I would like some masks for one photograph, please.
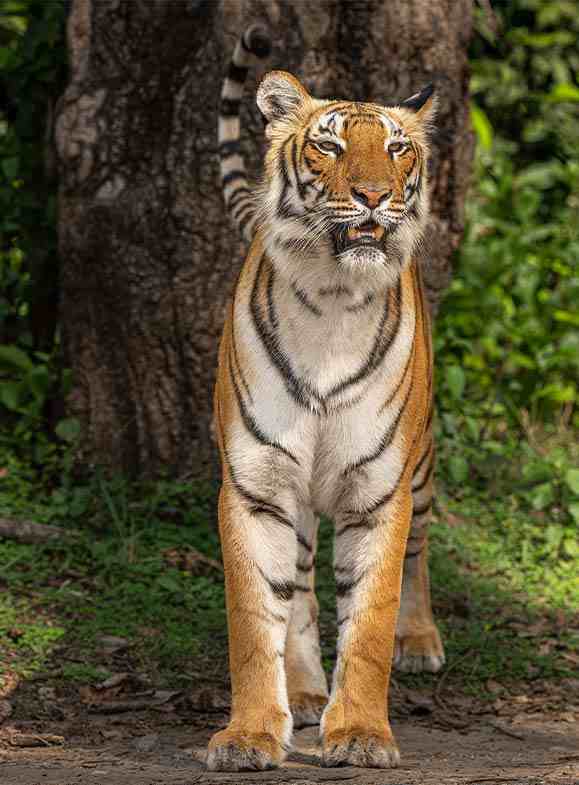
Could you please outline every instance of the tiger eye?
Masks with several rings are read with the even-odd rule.
[[[402,151],[406,146],[404,143],[400,142],[393,142],[388,145],[388,152],[391,153],[397,153]]]
[[[337,144],[332,142],[326,141],[319,142],[315,142],[315,146],[321,151],[327,153],[333,153],[338,155],[342,152],[342,148]]]

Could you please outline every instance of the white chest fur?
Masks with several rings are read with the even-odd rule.
[[[268,486],[275,495],[288,483],[321,510],[329,512],[341,490],[340,479],[347,467],[374,450],[397,415],[397,407],[383,407],[398,383],[411,354],[415,328],[415,301],[404,302],[401,287],[387,288],[361,276],[357,279],[320,264],[297,271],[302,274],[290,275],[264,260],[253,284],[237,296],[234,311],[234,332],[250,383],[251,397],[245,397],[245,406],[267,438],[280,444],[296,460],[288,460],[286,453],[271,454],[264,464],[264,448],[240,425],[231,443],[236,465],[243,474],[245,482],[256,488]],[[396,445],[371,467],[378,487],[382,489],[389,473],[398,471],[398,451]]]

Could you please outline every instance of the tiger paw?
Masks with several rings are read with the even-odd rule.
[[[404,635],[395,639],[393,665],[398,671],[409,673],[429,672],[434,673],[439,671],[445,663],[444,651],[439,633],[433,624],[428,632],[417,635]]]
[[[400,761],[400,754],[390,730],[383,732],[379,730],[365,730],[358,728],[356,729],[335,731],[325,735],[323,740],[322,759],[322,765],[326,767],[351,766],[374,768],[393,768],[398,766]]]
[[[215,734],[209,742],[207,760],[207,768],[211,771],[258,771],[276,768],[283,762],[286,752],[281,743],[268,733],[247,733],[226,729]]]
[[[308,726],[318,725],[329,698],[322,694],[316,694],[301,692],[289,696],[290,702],[290,708],[293,718],[293,724],[294,730]]]

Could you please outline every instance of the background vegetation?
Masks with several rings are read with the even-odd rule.
[[[433,547],[435,600],[457,676],[476,688],[482,679],[562,674],[573,667],[563,613],[579,609],[577,573],[579,511],[578,410],[579,333],[577,260],[579,253],[579,14],[572,0],[515,0],[495,5],[496,17],[477,9],[477,35],[472,45],[472,120],[478,143],[464,242],[456,260],[456,274],[436,326],[438,401],[439,497]],[[26,672],[41,666],[46,653],[66,634],[88,650],[102,632],[128,637],[146,666],[184,675],[186,661],[209,641],[226,647],[220,569],[198,557],[218,558],[213,488],[199,488],[171,477],[140,487],[98,473],[80,477],[71,459],[79,424],[63,415],[69,377],[60,362],[54,176],[46,143],[53,102],[61,91],[65,72],[64,5],[36,0],[4,0],[0,18],[0,517],[25,517],[74,529],[79,533],[73,543],[39,547],[0,541],[1,581],[12,590],[0,602],[0,640],[11,653],[11,666]],[[326,631],[333,629],[328,533],[323,537],[320,582]],[[542,648],[518,633],[535,618],[544,622]],[[96,660],[93,654],[69,676],[87,679]],[[162,647],[150,647],[151,630],[157,630]],[[475,668],[464,656],[470,651],[480,652]],[[9,635],[17,622],[23,633],[15,640]]]

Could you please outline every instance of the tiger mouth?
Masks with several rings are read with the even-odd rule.
[[[372,221],[357,226],[345,227],[338,229],[334,236],[336,254],[340,254],[346,251],[358,248],[376,248],[382,250],[386,235],[390,233],[386,228]]]

